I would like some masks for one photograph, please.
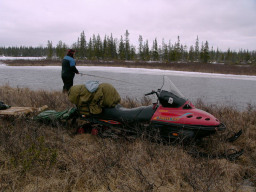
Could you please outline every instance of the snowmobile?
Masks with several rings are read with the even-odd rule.
[[[109,136],[118,136],[122,135],[129,136],[140,135],[146,133],[152,136],[157,136],[165,140],[182,140],[182,141],[190,139],[197,140],[216,133],[218,131],[223,132],[227,127],[215,117],[207,112],[196,108],[178,89],[168,77],[164,75],[163,80],[163,84],[161,88],[156,91],[153,90],[144,96],[157,95],[157,102],[146,106],[142,106],[134,108],[127,108],[117,105],[113,108],[104,108],[103,112],[99,115],[89,115],[91,116],[80,115],[81,119],[88,122],[78,128],[77,133],[89,132],[95,135],[99,135],[104,137]],[[228,139],[230,141],[234,141],[243,133],[240,131]]]

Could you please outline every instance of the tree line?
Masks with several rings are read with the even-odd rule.
[[[9,56],[30,56],[34,57],[45,56],[49,59],[62,59],[65,55],[68,48],[72,48],[76,50],[76,58],[83,60],[99,60],[116,61],[120,60],[125,61],[139,61],[174,62],[187,62],[218,63],[241,64],[256,64],[256,51],[251,51],[243,49],[236,51],[229,49],[226,51],[222,51],[218,49],[214,49],[209,45],[208,41],[202,42],[199,41],[199,37],[196,37],[194,45],[188,46],[182,44],[179,35],[174,43],[162,41],[160,44],[156,38],[154,39],[150,48],[148,40],[144,40],[141,34],[138,39],[138,46],[137,48],[130,43],[128,30],[126,30],[125,34],[118,39],[113,37],[111,33],[110,37],[106,35],[103,38],[99,35],[93,35],[87,39],[84,32],[81,33],[76,42],[69,47],[66,43],[59,41],[56,46],[53,46],[52,41],[48,40],[46,47],[0,47],[0,55]]]
[[[21,57],[40,57],[47,56],[48,52],[48,48],[46,47],[41,47],[43,46],[37,47],[31,47],[33,46],[28,47],[24,46],[19,46],[21,47],[0,47],[0,56],[4,56]]]

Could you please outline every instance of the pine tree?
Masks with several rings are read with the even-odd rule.
[[[175,61],[180,61],[181,59],[181,47],[180,42],[180,38],[178,35],[177,39],[177,43],[175,43],[175,47],[174,48],[175,54],[176,56]]]
[[[139,54],[138,52],[139,56],[139,60],[144,61],[145,60],[143,48],[143,39],[141,35],[139,35],[139,41],[138,39],[139,43],[139,49],[138,47]]]
[[[182,57],[181,57],[183,62],[186,62],[188,59],[188,54],[187,47],[188,46],[184,45],[185,46],[181,45],[181,51]]]
[[[92,60],[95,60],[96,58],[96,38],[95,34],[93,34],[92,39],[92,47],[91,54]]]
[[[250,55],[248,50],[247,49],[245,56],[245,60],[247,64],[251,58],[251,55]]]
[[[119,47],[119,59],[121,60],[125,60],[126,57],[125,52],[125,45],[123,41],[123,38],[122,35],[120,40]]]
[[[129,34],[128,30],[126,30],[125,37],[125,56],[126,60],[130,60],[130,47],[129,38]]]
[[[86,58],[86,39],[84,31],[80,34],[80,39],[78,51],[79,57],[83,59]]]
[[[188,58],[190,62],[194,62],[195,58],[195,53],[193,45],[190,46],[189,54]]]
[[[134,60],[133,61],[136,59],[136,48],[133,46],[131,46],[130,51],[130,60]]]
[[[172,61],[171,56],[172,52],[171,54],[172,50],[172,45],[170,39],[168,43],[168,49],[167,47],[168,51],[168,60],[169,62]]]
[[[230,63],[232,57],[231,54],[232,56],[232,51],[230,49],[229,47],[225,56],[225,63]]]
[[[92,60],[94,55],[93,52],[93,45],[91,37],[89,40],[88,47],[88,51],[87,56],[89,60]]]
[[[208,41],[206,41],[203,47],[203,61],[204,63],[208,63],[210,57],[209,52],[209,48]]]
[[[215,58],[216,62],[219,63],[220,61],[220,53],[218,48],[217,47]]]
[[[150,60],[150,53],[149,49],[148,40],[146,40],[143,50],[145,56],[145,60],[148,61]]]
[[[173,45],[171,45],[169,53],[170,57],[170,59],[173,63],[173,61],[177,61],[177,52]]]
[[[210,55],[210,59],[209,57],[210,62],[216,61],[215,56],[215,52],[213,48],[213,45],[211,48]]]
[[[168,47],[166,43],[165,43],[163,38],[162,45],[162,60],[166,62],[170,61],[169,60],[168,54],[169,55],[168,51]]]
[[[152,54],[152,60],[154,61],[158,61],[159,60],[158,47],[157,39],[155,38],[154,42],[153,40]]]
[[[195,61],[197,61],[198,62],[200,57],[199,46],[199,40],[198,35],[196,40],[195,47]]]
[[[99,33],[97,36],[95,47],[95,55],[97,59],[101,59],[103,54],[102,53],[102,43]]]
[[[203,63],[204,55],[204,44],[202,41],[201,45],[200,54],[199,52],[200,58],[199,57],[201,63],[202,61]]]
[[[118,58],[117,47],[117,40],[114,40],[113,35],[112,37],[112,32],[109,40],[108,43],[108,44],[110,51],[110,58],[113,59],[117,59]]]
[[[61,59],[65,56],[67,47],[67,45],[61,41],[59,41],[56,47],[56,56],[60,59]]]
[[[108,60],[110,57],[110,53],[109,55],[110,50],[109,52],[108,41],[106,35],[105,36],[103,42],[103,48],[102,53],[103,51],[102,55],[103,53],[103,59]]]
[[[48,53],[47,51],[47,57],[48,59],[52,59],[53,55],[53,48],[52,41],[49,41],[49,39],[47,45],[47,49]]]

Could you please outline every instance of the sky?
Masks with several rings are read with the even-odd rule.
[[[60,40],[70,47],[76,42],[82,31],[84,31],[87,41],[94,34],[99,35],[103,38],[112,34],[114,38],[120,39],[128,29],[129,35],[130,43],[138,48],[138,41],[140,34],[143,38],[144,42],[148,40],[150,46],[155,38],[161,47],[163,39],[166,44],[170,41],[173,45],[177,41],[177,37],[180,36],[180,43],[189,47],[195,44],[198,35],[200,44],[208,41],[210,48],[219,49],[225,51],[229,48],[236,51],[241,49],[256,50],[256,0],[68,0],[0,0],[0,47],[17,46],[47,46],[48,40],[52,42],[55,47]]]

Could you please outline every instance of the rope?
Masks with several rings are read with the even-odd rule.
[[[82,76],[84,75],[89,76],[96,77],[105,79],[112,80],[125,83],[131,84],[139,86],[141,86],[141,85],[129,82],[121,80],[110,78],[100,76],[87,74],[83,73],[78,73]]]

